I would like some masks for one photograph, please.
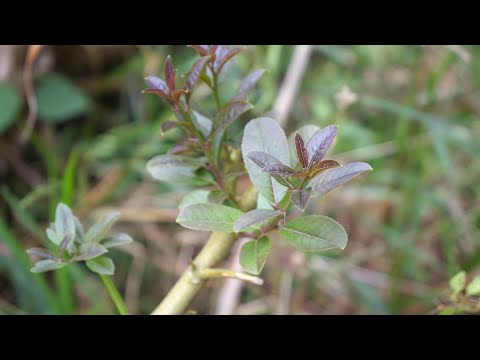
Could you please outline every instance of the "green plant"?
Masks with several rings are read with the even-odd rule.
[[[474,279],[467,283],[467,276],[465,271],[460,271],[450,279],[449,283],[450,293],[448,300],[438,305],[435,310],[435,314],[446,315],[476,313],[480,313],[480,276],[476,276]]]
[[[359,162],[341,165],[335,160],[323,160],[338,133],[338,126],[332,125],[321,129],[312,125],[302,127],[287,138],[281,127],[271,118],[261,117],[249,121],[241,135],[232,124],[254,107],[247,100],[265,71],[261,70],[254,71],[243,79],[234,95],[227,100],[220,87],[230,60],[244,49],[217,45],[191,45],[200,56],[185,75],[183,84],[179,87],[175,69],[169,55],[164,63],[164,79],[152,76],[145,78],[149,86],[143,93],[156,95],[170,105],[176,119],[163,122],[161,126],[162,133],[181,128],[185,133],[183,140],[167,152],[150,160],[147,165],[148,172],[158,181],[184,183],[194,188],[203,186],[209,189],[196,189],[185,196],[179,206],[178,224],[190,229],[212,232],[209,240],[159,306],[154,310],[154,314],[183,314],[206,280],[213,278],[232,277],[259,284],[263,283],[259,277],[272,245],[268,235],[277,229],[285,241],[297,249],[311,252],[332,249],[344,249],[347,244],[347,233],[341,225],[327,216],[313,215],[302,216],[287,221],[287,213],[294,204],[302,213],[307,207],[309,199],[321,196],[364,172],[372,169],[367,163]],[[59,247],[59,254],[54,258],[48,258],[34,269],[61,267],[77,259],[86,260],[89,267],[95,271],[92,261],[103,254],[103,246],[97,241],[81,242],[75,247],[74,235],[65,233],[65,225],[58,218],[71,218],[62,204],[57,211],[58,234],[53,240]],[[251,238],[241,249],[240,261],[245,273],[214,267],[226,257],[239,236]],[[209,108],[199,109],[193,99],[193,93],[201,82],[209,87],[213,96],[214,116],[207,116]],[[238,180],[247,173],[252,185],[245,189]],[[81,245],[93,251],[94,258],[85,258]],[[35,250],[36,255],[54,256],[39,250]],[[69,232],[74,231],[70,223]]]

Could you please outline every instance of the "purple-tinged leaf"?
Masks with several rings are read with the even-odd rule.
[[[270,203],[275,204],[280,202],[287,191],[286,187],[267,174],[259,171],[259,166],[251,159],[247,155],[254,151],[258,151],[266,153],[274,157],[285,165],[289,166],[290,162],[288,146],[287,140],[282,128],[272,119],[264,117],[252,120],[246,125],[242,142],[242,149],[243,159],[251,180],[261,195],[267,199]]]
[[[266,153],[261,151],[252,151],[247,154],[248,159],[249,158],[257,165],[262,169],[267,166],[270,165],[283,165],[282,162],[272,155]]]
[[[319,174],[319,173],[329,169],[341,166],[337,161],[331,160],[324,160],[319,163],[315,163],[312,167],[309,174],[310,178],[313,178]]]
[[[69,247],[70,243],[74,243],[72,242],[72,238],[68,235],[66,235],[60,244],[58,253],[58,257],[62,259],[64,257],[64,253],[67,248]],[[71,246],[68,252],[69,254],[73,253],[73,250]]]
[[[182,122],[170,121],[166,121],[161,124],[161,130],[162,134],[164,134],[170,130],[177,127],[186,125],[187,123]]]
[[[296,171],[291,168],[285,165],[281,164],[277,164],[273,165],[268,165],[261,169],[263,171],[271,175],[280,175],[289,176],[291,175]]]
[[[169,94],[159,89],[152,88],[149,88],[144,90],[143,89],[142,93],[149,94],[153,94],[159,96],[171,104],[173,103],[172,99]]]
[[[153,76],[148,76],[150,77],[146,77],[145,79],[150,88],[153,89],[161,90],[163,92],[167,94],[169,93],[169,89],[166,82],[163,80],[157,77]]]
[[[106,248],[108,248],[128,244],[133,242],[133,240],[128,234],[124,233],[119,233],[110,236],[106,238],[104,242],[102,242],[102,245]]]
[[[338,125],[330,125],[318,131],[310,140],[307,145],[307,150],[310,157],[309,167],[311,168],[312,165],[321,161],[327,152],[333,142],[338,131]]]
[[[298,159],[301,166],[305,169],[307,168],[308,164],[308,155],[306,147],[305,149],[304,141],[300,134],[296,132],[295,139],[295,145],[297,156]]]
[[[239,117],[244,113],[248,111],[253,108],[253,105],[247,102],[243,101],[235,101],[229,103],[222,108],[218,113],[213,122],[214,130],[212,136],[213,137],[217,134],[221,133],[229,126]]]
[[[75,224],[74,217],[70,209],[67,205],[61,203],[56,207],[55,222],[55,231],[59,239],[63,239],[68,235],[72,240],[75,236]]]
[[[291,199],[292,201],[299,210],[304,211],[307,205],[312,189],[310,188],[305,188],[307,189],[298,190],[294,190],[291,195]]]
[[[57,262],[59,261],[52,251],[45,249],[39,248],[35,248],[35,247],[27,250],[26,252],[30,255],[36,256],[45,259],[49,259],[54,261]]]
[[[294,132],[289,135],[288,140],[289,149],[291,164],[291,166],[295,168],[299,164],[296,152],[295,141],[295,137],[296,133],[300,134],[305,143],[308,144],[309,140],[315,135],[320,128],[314,125],[307,125],[300,128]],[[307,153],[308,155],[308,148]]]
[[[219,74],[226,63],[234,57],[234,56],[247,49],[246,47],[242,47],[240,48],[236,48],[231,50],[224,54],[222,58],[218,63],[216,62],[218,64],[215,68],[216,73]]]
[[[369,164],[362,162],[357,162],[353,163],[347,164],[346,165],[327,170],[321,173],[310,183],[312,187],[312,197],[317,197],[325,194],[339,186],[355,177],[365,171],[373,170]]]
[[[280,211],[265,209],[255,209],[244,214],[239,217],[235,222],[233,226],[234,231],[238,233],[258,224],[261,224],[284,214]]]
[[[194,125],[201,133],[206,139],[210,134],[212,130],[213,122],[211,119],[194,110],[192,112],[193,115],[192,118]]]
[[[175,85],[175,72],[172,61],[170,55],[166,58],[164,65],[164,68],[165,80],[169,89],[170,89],[170,92],[174,91]]]
[[[214,55],[215,57],[213,65],[213,69],[218,73],[217,71],[219,67],[221,62],[226,55],[229,51],[229,50],[228,46],[224,45],[218,45],[215,49]]]
[[[254,88],[257,83],[266,71],[265,69],[261,69],[255,71],[251,73],[243,79],[235,95],[232,100],[245,100],[248,96],[249,94]]]
[[[209,49],[209,45],[187,45],[197,51],[197,53],[201,56],[206,56],[208,55],[210,51]]]
[[[42,260],[37,262],[31,270],[31,272],[35,273],[39,273],[49,271],[56,270],[61,268],[67,265],[67,263],[63,263],[55,261],[50,259],[45,259],[47,260]]]
[[[80,245],[79,250],[79,254],[75,256],[70,260],[74,261],[83,261],[92,259],[102,255],[108,251],[104,246],[97,243],[84,243]]]
[[[186,83],[188,87],[188,91],[189,95],[193,90],[195,85],[196,84],[201,72],[204,70],[205,66],[210,58],[210,56],[205,56],[195,61],[190,70],[187,77]]]
[[[220,46],[218,45],[210,45],[209,48],[209,53],[211,54],[215,53],[217,49]]]

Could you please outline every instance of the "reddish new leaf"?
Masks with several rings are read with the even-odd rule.
[[[323,158],[327,152],[333,142],[338,131],[338,125],[330,125],[320,130],[312,137],[307,145],[307,150],[310,157],[309,167],[311,168],[314,163],[319,163]]]
[[[295,145],[296,149],[297,157],[300,163],[304,169],[307,168],[308,164],[308,155],[306,147],[305,149],[304,141],[300,134],[298,132],[295,136]]]
[[[259,151],[252,151],[247,154],[248,159],[249,158],[257,165],[262,169],[267,166],[272,165],[284,165],[277,158],[269,154]]]
[[[311,179],[312,178],[319,174],[320,172],[333,168],[340,166],[340,165],[337,161],[331,160],[325,160],[318,163],[316,163],[313,165],[309,175]]]
[[[188,87],[188,92],[190,93],[193,89],[201,73],[205,67],[205,66],[210,58],[210,56],[206,56],[197,60],[192,66],[188,74],[187,78],[186,83]]]
[[[166,58],[164,65],[164,68],[165,80],[171,92],[174,91],[175,87],[175,72],[172,61],[170,55]]]
[[[154,94],[161,97],[170,103],[172,103],[172,100],[168,93],[165,92],[159,89],[153,88],[149,88],[144,90],[143,89],[142,93],[150,94]]]
[[[166,121],[161,124],[161,130],[163,135],[165,133],[172,129],[177,127],[186,125],[186,123],[179,122],[175,121]]]

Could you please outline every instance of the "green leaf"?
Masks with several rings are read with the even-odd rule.
[[[260,209],[268,209],[273,210],[273,208],[272,206],[265,197],[260,194],[259,193],[257,200],[257,208]]]
[[[83,261],[92,259],[98,257],[109,251],[105,248],[105,247],[97,243],[84,243],[80,245],[79,250],[79,254],[72,258],[71,260],[74,261]]]
[[[181,210],[176,221],[183,226],[187,228],[196,230],[213,231],[226,232],[230,233],[234,232],[233,225],[237,218],[243,214],[243,212],[234,208],[217,204],[196,204],[185,207]]]
[[[260,151],[272,156],[279,160],[283,164],[289,166],[290,160],[287,140],[283,131],[279,125],[272,119],[264,117],[256,119],[250,121],[245,128],[242,144],[242,149],[243,159],[248,171],[250,179],[262,196],[272,203],[279,203],[288,189],[280,184],[268,174],[264,172],[259,172],[259,167],[246,155],[253,151]]]
[[[235,232],[239,232],[249,228],[257,224],[264,223],[269,220],[282,215],[283,214],[281,211],[277,211],[265,209],[255,209],[244,214],[238,218],[235,222],[233,227]]]
[[[310,185],[312,188],[312,192],[311,196],[312,198],[320,196],[325,194],[362,173],[365,171],[369,171],[373,170],[369,164],[362,162],[355,162],[339,167],[329,169],[321,173],[311,181]]]
[[[205,163],[205,159],[192,158],[187,156],[166,154],[164,155],[156,156],[147,163],[147,171],[157,180],[167,182],[185,183],[189,179],[198,177],[195,173],[196,170]]]
[[[179,209],[181,210],[186,207],[195,204],[209,203],[209,197],[210,191],[206,190],[195,190],[185,195],[181,201],[179,205]]]
[[[106,248],[108,248],[128,244],[133,242],[133,239],[128,234],[124,233],[119,233],[110,236],[106,238],[104,242],[102,242],[102,245]]]
[[[46,232],[48,239],[57,245],[61,245],[60,244],[62,240],[57,234],[55,230],[55,224],[53,223],[51,223],[49,227],[50,228],[47,228]]]
[[[288,143],[289,147],[291,163],[292,167],[295,167],[299,162],[296,153],[295,138],[296,132],[303,138],[304,142],[308,144],[309,140],[319,131],[319,127],[312,125],[306,125],[291,134],[288,139]]]
[[[92,271],[101,275],[113,275],[115,269],[113,261],[109,258],[105,256],[101,256],[94,259],[89,260],[85,262],[86,266]]]
[[[78,218],[74,216],[75,228],[75,241],[79,243],[81,243],[83,242],[85,237],[85,233],[82,225],[78,219]]]
[[[206,138],[210,135],[212,129],[212,125],[213,121],[209,118],[205,116],[194,110],[192,112],[193,114],[192,119],[194,123],[194,126],[200,131],[202,135]]]
[[[478,276],[473,279],[473,281],[467,286],[466,291],[467,295],[470,296],[476,296],[480,295],[480,276]]]
[[[31,270],[31,272],[35,273],[39,273],[44,272],[55,270],[62,268],[68,264],[66,263],[62,263],[49,259],[45,260],[42,260],[37,262]]]
[[[0,133],[7,129],[13,122],[17,116],[20,109],[21,104],[21,100],[15,88],[12,87],[8,84],[0,84]]]
[[[450,287],[454,294],[455,295],[459,293],[465,288],[466,282],[466,275],[465,271],[461,271],[458,273],[450,279],[449,283]]]
[[[115,222],[118,220],[120,214],[118,212],[114,212],[108,214],[103,217],[96,223],[91,227],[85,236],[84,243],[97,243],[105,238]]]
[[[89,98],[67,78],[59,74],[49,74],[42,77],[39,82],[36,91],[38,106],[38,114],[41,119],[49,122],[56,123],[62,122],[83,114],[89,109],[90,103]]]
[[[321,251],[338,248],[343,250],[347,244],[348,237],[344,228],[334,220],[326,216],[310,215],[295,219],[286,223],[280,231],[280,235],[291,245],[300,250],[310,252]]]
[[[269,253],[271,249],[271,240],[267,237],[262,237],[260,239],[248,242],[243,245],[240,252],[240,263],[244,270],[255,275],[260,274],[264,266]]]
[[[55,219],[55,232],[57,236],[56,241],[63,241],[67,237],[73,240],[75,236],[75,224],[74,217],[70,209],[67,205],[61,203],[57,205]],[[60,242],[55,244],[60,245]]]

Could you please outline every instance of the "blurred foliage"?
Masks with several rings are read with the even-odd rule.
[[[473,280],[480,271],[480,188],[475,186],[480,170],[479,114],[480,46],[346,46],[316,45],[287,125],[287,133],[309,123],[322,127],[336,122],[342,128],[329,156],[342,162],[368,161],[375,170],[365,179],[350,184],[308,205],[315,213],[332,216],[345,226],[350,240],[344,253],[306,254],[293,253],[279,238],[272,238],[272,252],[264,267],[264,287],[244,285],[235,311],[240,314],[276,313],[429,314],[448,290],[450,278],[463,268]],[[13,54],[0,51],[0,56],[15,56],[15,65],[4,80],[0,78],[0,313],[115,313],[100,283],[80,263],[61,270],[58,275],[30,274],[31,263],[24,251],[28,247],[49,246],[43,231],[53,219],[57,202],[66,202],[87,225],[108,211],[117,210],[123,214],[115,228],[130,233],[137,243],[111,253],[117,268],[114,279],[118,283],[132,313],[150,313],[204,242],[208,233],[189,232],[174,224],[178,204],[187,186],[157,183],[146,174],[146,161],[170,148],[183,133],[177,128],[161,136],[160,123],[174,116],[157,97],[141,95],[145,76],[158,75],[167,55],[171,54],[178,76],[188,70],[196,54],[185,46],[46,46],[35,67],[35,87],[39,105],[38,121],[27,145],[19,146],[18,137],[24,127],[28,111],[22,88],[22,67],[26,48],[20,46]],[[249,99],[255,106],[248,118],[233,125],[229,132],[240,136],[247,120],[270,112],[289,65],[293,46],[250,46],[222,75],[240,80],[253,69],[268,69]],[[221,282],[202,292],[191,307],[200,313],[215,313],[221,286]],[[233,95],[241,80],[221,83],[222,99]],[[200,87],[194,102],[214,103],[214,99]],[[354,93],[355,101],[345,107],[341,102]]]

